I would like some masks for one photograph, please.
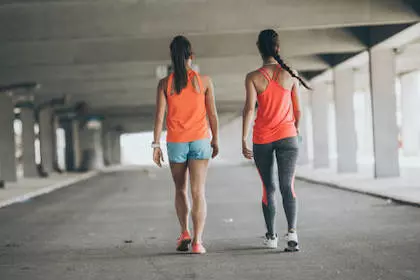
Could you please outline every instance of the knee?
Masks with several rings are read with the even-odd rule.
[[[183,196],[187,197],[187,189],[185,188],[177,188],[176,191],[176,195],[179,196]]]
[[[267,186],[264,188],[263,197],[262,199],[264,204],[268,205],[273,203],[274,201],[275,203],[275,190],[274,186]]]
[[[201,200],[205,198],[205,194],[204,190],[193,190],[191,193],[192,198],[194,201]]]
[[[296,195],[293,186],[289,184],[285,184],[279,189],[281,189],[281,193],[283,200],[294,200],[296,199]]]

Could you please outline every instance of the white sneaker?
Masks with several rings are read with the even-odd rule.
[[[296,232],[288,232],[285,236],[286,242],[286,246],[285,251],[288,252],[296,252],[300,250],[298,241],[298,237]]]
[[[264,241],[265,242],[263,242],[266,247],[270,249],[276,249],[278,246],[278,237],[276,233],[274,236],[271,236],[267,233],[265,236]]]

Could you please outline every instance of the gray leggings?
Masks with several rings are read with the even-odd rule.
[[[276,233],[275,224],[276,209],[275,186],[273,178],[274,153],[276,157],[278,169],[279,185],[282,197],[284,209],[288,225],[288,230],[296,229],[297,217],[297,209],[296,196],[294,190],[294,181],[295,171],[298,154],[298,142],[297,137],[291,137],[267,144],[254,144],[253,149],[254,159],[263,183],[263,197],[262,206],[268,234],[273,235]]]

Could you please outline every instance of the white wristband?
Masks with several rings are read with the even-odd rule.
[[[151,146],[153,148],[160,148],[160,143],[152,143]]]

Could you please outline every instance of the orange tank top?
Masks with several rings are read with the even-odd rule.
[[[256,144],[265,144],[274,142],[289,137],[297,136],[297,131],[295,127],[295,120],[292,101],[291,91],[286,89],[277,82],[277,77],[280,70],[275,71],[273,76],[276,78],[271,78],[268,73],[264,68],[260,68],[259,70],[269,82],[267,88],[261,93],[257,95],[258,108],[253,133],[253,142]]]
[[[179,143],[190,142],[203,139],[210,138],[205,101],[205,94],[200,76],[195,71],[189,70],[187,86],[179,93],[171,93],[174,76],[172,73],[169,77],[166,94],[168,110],[166,119],[167,129],[167,142],[172,142]],[[200,91],[199,93],[194,86],[193,81],[194,77],[196,77]]]

